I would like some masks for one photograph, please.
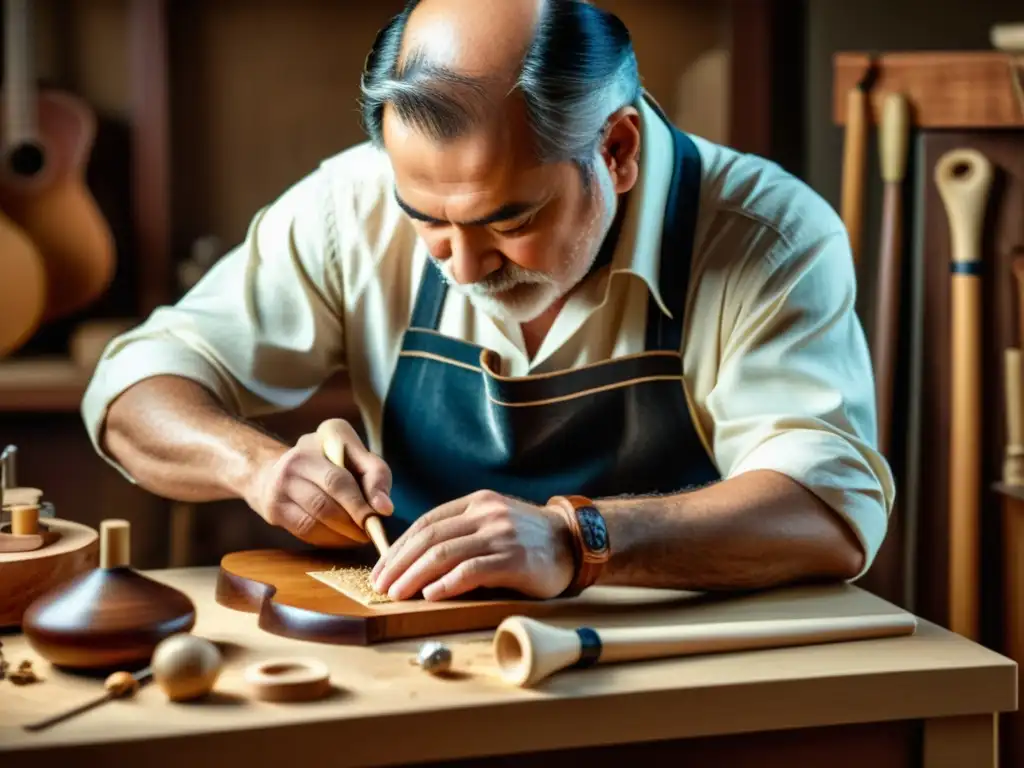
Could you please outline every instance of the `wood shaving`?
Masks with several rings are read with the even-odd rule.
[[[326,571],[309,572],[308,575],[332,587],[346,596],[364,605],[380,604],[393,602],[386,594],[378,592],[373,588],[371,578],[372,568],[367,566],[347,567],[336,566]]]
[[[8,672],[8,678],[14,685],[25,685],[40,682],[40,678],[36,674],[32,666],[32,662],[28,660],[23,660],[14,672]]]
[[[31,660],[22,660],[13,671],[9,662],[4,658],[2,650],[0,650],[0,681],[6,679],[15,685],[24,685],[42,681],[34,671]],[[0,649],[2,649],[2,642],[0,642]]]

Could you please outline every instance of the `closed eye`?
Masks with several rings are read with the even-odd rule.
[[[536,211],[528,215],[509,222],[502,222],[501,225],[492,225],[493,230],[501,234],[513,234],[524,230],[533,222],[536,217]]]

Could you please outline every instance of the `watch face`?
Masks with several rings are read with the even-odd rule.
[[[602,517],[593,507],[582,507],[577,510],[577,516],[580,526],[582,538],[587,549],[593,552],[603,552],[608,546],[607,531]]]

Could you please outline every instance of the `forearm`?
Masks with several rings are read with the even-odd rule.
[[[109,409],[102,438],[102,446],[147,490],[167,498],[198,502],[243,497],[247,481],[257,465],[286,452],[287,446],[230,414],[207,389],[182,377],[161,376],[147,379],[132,386],[113,402]]]
[[[605,584],[640,585],[704,591],[765,588],[804,580],[853,578],[864,563],[861,548],[847,525],[807,490],[789,478],[775,472],[759,471],[747,473],[698,490],[669,496],[603,499],[596,502],[606,519],[613,553],[601,582]]]

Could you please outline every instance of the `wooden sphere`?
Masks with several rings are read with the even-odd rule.
[[[169,637],[161,642],[154,651],[150,666],[155,681],[171,701],[186,701],[207,695],[212,689],[221,671],[222,657],[218,648],[210,641],[194,635],[182,633]]]

